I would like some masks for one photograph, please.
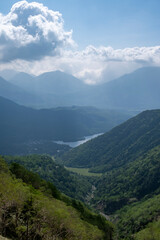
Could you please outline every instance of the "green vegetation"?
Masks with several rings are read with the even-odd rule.
[[[9,163],[14,163],[12,162],[18,163],[22,165],[27,169],[36,173],[42,178],[52,183],[61,191],[67,195],[74,198],[84,201],[85,198],[88,192],[90,192],[92,187],[92,183],[94,179],[85,177],[78,176],[77,174],[68,171],[62,166],[56,163],[50,156],[46,155],[30,155],[26,156],[5,156],[5,160]]]
[[[99,177],[103,174],[99,173],[93,173],[88,171],[91,169],[87,168],[78,168],[64,167],[69,171],[74,172],[80,175],[85,176],[92,176]]]
[[[89,210],[81,203],[79,201],[73,200],[60,193],[52,184],[40,179],[38,175],[28,171],[23,167],[14,162],[10,167],[11,173],[3,159],[0,159],[0,234],[5,237],[11,238],[12,240],[16,239],[29,240],[35,239],[39,240],[43,239],[46,240],[53,239],[80,240],[78,239],[87,240],[91,239],[100,240],[104,239],[111,240],[113,228],[111,224],[107,222],[102,216],[93,213]]]
[[[131,237],[134,235],[132,234],[134,234],[140,231],[148,226],[148,224],[153,222],[157,219],[159,218],[160,208],[160,194],[157,195],[148,197],[148,200],[147,197],[140,201],[136,203],[126,206],[119,211],[115,215],[118,220],[117,224],[118,234],[122,239],[135,239]]]
[[[154,192],[160,192],[160,171],[159,173],[160,165],[160,145],[151,150],[146,153],[142,156],[134,161],[126,164],[122,167],[109,171],[100,178],[95,184],[96,188],[95,197],[96,198],[91,201],[96,204],[98,200],[99,201],[103,202],[103,209],[107,214],[111,214],[125,205],[139,200],[149,194],[154,194]]]
[[[146,228],[143,230],[139,232],[135,235],[135,240],[159,240],[160,238],[160,221],[156,221],[158,222],[155,222],[148,224],[147,228]]]
[[[53,198],[65,205],[65,213],[69,207],[74,209],[80,219],[91,226],[95,226],[96,234],[100,234],[106,232],[106,236],[95,238],[96,239],[107,239],[110,227],[103,217],[88,210],[80,200],[85,201],[92,207],[109,216],[116,225],[116,229],[115,240],[148,240],[159,239],[160,193],[160,110],[153,110],[144,112],[113,129],[109,132],[78,147],[65,153],[63,157],[55,160],[47,155],[11,156],[6,156],[5,159],[10,164],[10,171],[4,162],[1,162],[2,173],[8,175],[15,180],[12,176],[10,172],[15,175],[17,181],[17,178],[23,180],[32,193],[39,195],[39,191],[45,198]],[[57,163],[58,160],[67,164],[67,169]],[[76,199],[71,199],[60,192],[67,194]],[[87,239],[86,234],[82,239]],[[64,225],[68,232],[68,226]],[[28,172],[29,169],[35,173]],[[93,173],[89,173],[92,169]],[[102,170],[103,174],[99,174]],[[39,175],[44,179],[42,180]],[[76,239],[74,235],[73,239]]]
[[[116,223],[117,229],[117,235],[115,239],[131,240],[135,239],[142,240],[158,239],[159,234],[157,230],[159,216],[160,214],[160,110],[152,110],[150,111],[146,111],[133,118],[113,129],[109,132],[90,141],[66,153],[62,157],[64,164],[70,167],[84,167],[91,168],[90,170],[94,172],[103,172],[102,176],[98,178],[94,181],[94,191],[90,200],[90,204],[110,217]],[[145,237],[148,232],[148,238]]]
[[[3,238],[5,237],[0,236],[0,240],[10,240],[7,238]]]
[[[129,162],[133,161],[144,153],[156,146],[160,145],[160,110],[152,110],[143,112],[135,117],[130,119],[129,120],[108,132],[78,147],[73,149],[62,156],[62,160],[67,167],[81,167],[88,168],[92,167],[92,172],[106,172],[113,169],[118,168],[124,165]]]

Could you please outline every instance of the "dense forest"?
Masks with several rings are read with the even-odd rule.
[[[149,111],[146,111],[129,120],[105,134],[98,137],[66,153],[61,157],[65,165],[73,167],[89,167],[91,172],[99,172],[103,173],[101,177],[97,178],[94,182],[94,191],[93,196],[90,200],[90,204],[97,209],[105,213],[116,225],[118,239],[122,238],[123,239],[159,239],[158,226],[158,221],[160,210],[159,200],[160,188],[160,180],[159,176],[160,162],[160,110],[153,110]],[[153,229],[154,229],[153,234],[151,234]],[[148,232],[148,237],[145,236]]]
[[[74,198],[84,201],[85,198],[88,192],[90,192],[91,188],[95,178],[91,178],[83,177],[74,173],[68,171],[61,165],[56,162],[55,162],[54,158],[53,158],[48,155],[30,155],[26,156],[5,156],[5,160],[9,163],[18,163],[22,165],[27,169],[36,173],[41,177],[46,180],[53,183],[58,189],[67,195]]]
[[[94,171],[105,172],[124,165],[127,163],[132,161],[139,157],[144,153],[156,146],[160,145],[160,110],[151,110],[149,111],[145,111],[132,118],[118,126],[114,128],[110,131],[72,150],[63,155],[62,158],[63,161],[66,166],[79,167],[90,167]]]
[[[18,178],[22,178],[26,182],[31,183],[33,178],[31,173],[29,174],[26,169],[16,163],[21,163],[29,169],[38,173],[44,178],[48,179],[64,192],[68,192],[72,196],[85,202],[99,211],[106,213],[108,218],[115,224],[115,239],[130,239],[151,240],[151,236],[155,235],[155,239],[159,240],[158,225],[158,221],[160,210],[159,199],[160,201],[159,172],[160,146],[158,146],[149,151],[144,158],[139,158],[125,166],[124,168],[120,168],[104,174],[100,177],[86,177],[70,173],[63,167],[53,161],[49,156],[43,155],[41,156],[35,155],[20,157],[4,157],[11,164],[10,167],[11,172],[15,174]],[[94,192],[92,197],[85,198],[85,193],[91,191],[92,186],[95,186]],[[54,187],[54,196],[59,198],[60,192]],[[39,179],[38,175],[33,175],[34,176]],[[146,231],[148,235],[146,239]],[[23,172],[27,172],[27,175]]]
[[[108,240],[112,239],[113,228],[111,224],[105,220],[103,216],[93,213],[89,210],[80,202],[70,198],[60,193],[55,186],[51,183],[41,179],[37,174],[30,172],[23,167],[16,163],[11,164],[9,168],[2,158],[0,160],[0,234],[14,240],[19,239],[25,240],[40,239],[87,239],[104,239]]]

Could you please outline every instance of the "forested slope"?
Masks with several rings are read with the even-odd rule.
[[[89,182],[89,178],[80,176],[76,174],[70,172],[65,169],[65,168],[54,161],[53,158],[47,155],[29,155],[27,156],[5,156],[5,160],[9,163],[17,163],[22,165],[27,169],[34,172],[35,173],[39,174],[40,177],[52,183],[62,192],[71,197],[84,201],[84,198],[85,200],[87,193],[91,191],[92,186],[91,182],[93,182],[93,181],[90,177],[90,181]]]
[[[110,131],[78,147],[73,149],[64,155],[62,158],[63,161],[66,166],[77,167],[88,167],[92,168],[92,171],[106,172],[107,171],[125,165],[125,164],[134,160],[140,156],[154,147],[160,145],[160,110],[151,110],[149,111],[145,111],[114,128]]]
[[[75,239],[81,239],[85,240],[93,239],[98,240],[104,239],[108,240],[112,239],[112,226],[106,222],[104,218],[91,212],[79,202],[68,198],[60,193],[51,183],[41,180],[39,176],[33,173],[29,172],[18,164],[12,164],[10,170],[2,159],[0,159],[0,234],[13,240],[20,239],[26,240],[39,239],[49,240],[50,239],[64,239],[68,240]]]

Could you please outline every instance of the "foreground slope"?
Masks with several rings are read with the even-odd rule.
[[[91,212],[87,209],[79,202],[70,199],[60,194],[53,185],[42,180],[36,175],[30,172],[29,172],[19,165],[14,164],[10,167],[11,173],[9,170],[4,161],[0,158],[0,226],[0,235],[14,239],[21,239],[26,240],[37,239],[42,240],[57,239],[78,239],[87,240],[91,239],[100,240],[104,239],[108,240],[112,240],[112,226],[106,222],[104,218]]]
[[[85,199],[87,195],[90,191],[92,187],[92,185],[87,177],[83,177],[76,174],[70,173],[72,172],[67,171],[67,169],[60,165],[55,162],[53,158],[47,155],[29,155],[27,156],[6,156],[4,157],[8,164],[9,163],[17,163],[24,166],[27,169],[36,173],[42,178],[52,183],[62,192],[68,196],[72,197],[73,198],[78,199],[84,202]]]
[[[72,150],[65,154],[62,158],[63,161],[66,166],[77,167],[88,167],[95,171],[105,172],[112,169],[122,166],[129,162],[133,161],[144,153],[156,146],[160,145],[160,110],[152,110],[148,111],[145,111],[134,117],[128,120],[124,123],[116,127],[110,131]]]

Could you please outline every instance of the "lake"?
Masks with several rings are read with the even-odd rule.
[[[74,148],[92,139],[103,134],[104,133],[98,133],[100,134],[89,135],[91,136],[87,136],[83,137],[86,139],[82,140],[81,140],[73,142],[69,142],[57,141],[53,141],[58,144],[63,144],[68,145],[73,148]]]

